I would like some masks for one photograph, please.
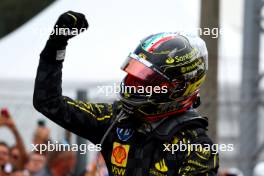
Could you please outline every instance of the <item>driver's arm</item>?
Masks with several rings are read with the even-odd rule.
[[[112,104],[92,104],[80,101],[76,101],[68,97],[62,95],[62,90],[61,86],[62,82],[62,70],[65,51],[68,39],[74,36],[51,36],[41,54],[35,82],[33,101],[34,107],[40,112],[54,122],[68,130],[78,135],[88,139],[94,143],[98,143],[106,130],[112,119],[113,111]],[[72,11],[62,14],[56,24],[58,26],[65,26],[71,28],[76,26],[79,30],[82,27],[88,28],[88,23],[83,15]]]

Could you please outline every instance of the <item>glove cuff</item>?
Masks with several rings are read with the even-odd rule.
[[[51,47],[58,50],[64,50],[66,47],[68,43],[68,38],[66,38],[63,36],[56,37],[50,36],[49,40],[47,41],[46,46]]]
[[[60,40],[52,39],[50,38],[47,42],[45,47],[41,53],[40,56],[40,58],[46,61],[56,63],[62,63],[64,60],[66,52],[67,40]]]

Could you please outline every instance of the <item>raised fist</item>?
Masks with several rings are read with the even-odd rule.
[[[89,26],[87,21],[85,17],[86,16],[81,13],[73,12],[74,11],[70,11],[63,13],[58,19],[51,34],[50,38],[56,40],[62,40],[66,41],[71,38],[85,31]]]

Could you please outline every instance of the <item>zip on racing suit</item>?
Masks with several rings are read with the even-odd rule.
[[[187,144],[199,144],[213,146],[213,144],[206,133],[207,123],[207,119],[200,116],[194,109],[190,109],[183,113],[179,114],[173,115],[158,123],[138,125],[132,116],[128,118],[116,121],[117,117],[122,113],[122,104],[118,101],[111,104],[103,103],[90,103],[72,99],[62,95],[62,75],[63,59],[67,42],[59,42],[50,38],[41,54],[35,83],[33,102],[35,108],[45,116],[56,123],[60,126],[90,141],[95,144],[99,144],[101,140],[107,131],[102,147],[102,152],[110,175],[117,176],[123,175],[130,176],[163,176],[167,175],[192,176],[212,176],[216,175],[218,168],[218,156],[217,151],[207,150],[203,147],[197,150],[193,150],[186,148]],[[74,12],[69,12],[77,17],[79,15]],[[108,130],[111,125],[110,132]]]

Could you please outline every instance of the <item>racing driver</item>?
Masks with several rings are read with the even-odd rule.
[[[153,93],[149,95],[142,91],[120,91],[120,99],[110,104],[106,103],[91,103],[75,100],[62,95],[62,69],[68,40],[88,28],[88,22],[83,14],[71,11],[62,14],[56,23],[54,28],[68,29],[69,32],[78,29],[78,33],[70,33],[56,34],[51,34],[41,54],[35,82],[33,102],[35,108],[48,118],[64,128],[87,139],[95,144],[99,144],[108,169],[109,175],[122,176],[216,176],[219,164],[217,152],[213,152],[208,146],[214,145],[206,133],[208,124],[207,119],[199,115],[196,110],[200,103],[199,92],[200,86],[204,82],[208,66],[208,55],[205,43],[202,39],[194,35],[172,32],[168,32],[151,35],[142,40],[135,50],[129,54],[121,69],[127,73],[121,84],[122,90],[127,86],[139,87],[152,87]],[[157,92],[165,87],[167,91]],[[193,144],[200,147],[192,148]]]

